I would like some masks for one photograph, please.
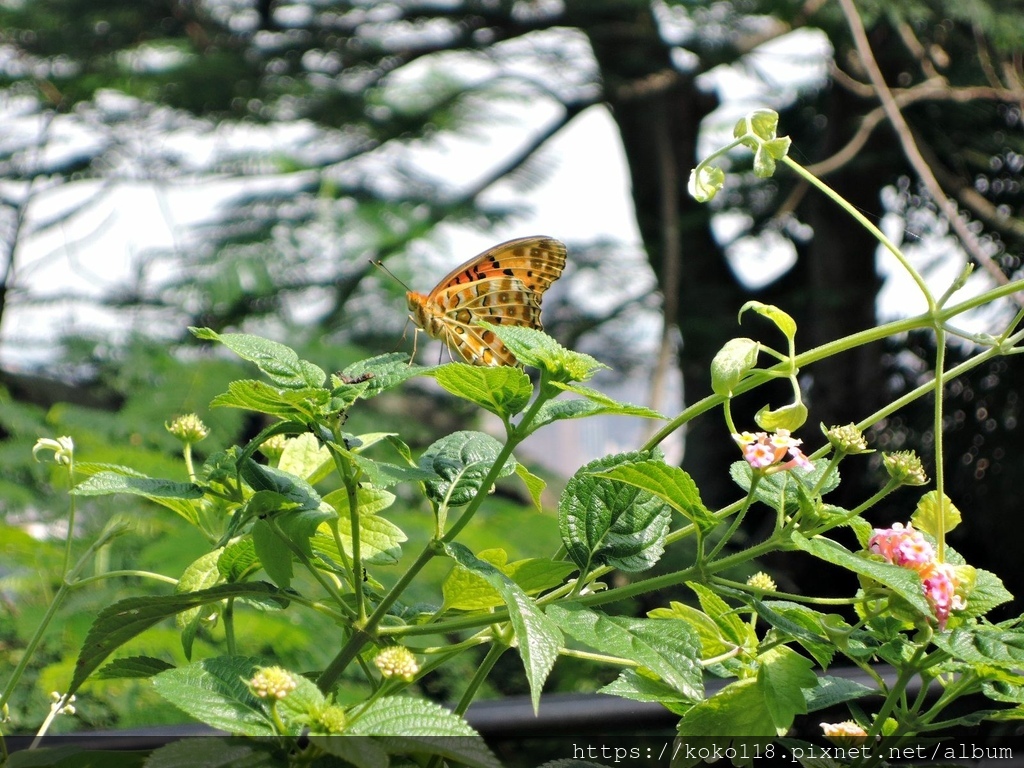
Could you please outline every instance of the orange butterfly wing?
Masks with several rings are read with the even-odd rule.
[[[560,242],[549,237],[533,236],[513,240],[494,246],[452,271],[427,295],[411,291],[407,293],[408,305],[415,323],[429,335],[444,342],[467,362],[479,365],[516,365],[516,358],[493,333],[477,324],[481,320],[497,325],[514,325],[541,329],[540,316],[542,295],[561,274],[566,263],[566,247]]]

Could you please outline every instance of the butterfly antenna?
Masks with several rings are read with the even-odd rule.
[[[409,287],[389,269],[384,264],[380,259],[375,260],[370,260],[371,264],[377,267],[401,285],[406,291],[410,291]]]

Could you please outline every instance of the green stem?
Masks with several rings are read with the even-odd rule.
[[[935,299],[923,278],[913,267],[899,249],[882,231],[863,215],[860,211],[822,181],[809,172],[787,155],[783,160],[786,165],[810,184],[818,189],[831,199],[875,237],[900,263],[915,282],[928,303],[929,313],[933,312],[938,307]]]
[[[857,347],[883,340],[888,337],[926,328],[934,328],[936,322],[944,322],[952,317],[1003,297],[1012,295],[1024,289],[1024,280],[1018,280],[998,287],[953,306],[896,321],[862,331],[827,343],[797,355],[793,363],[802,368],[824,359]],[[722,404],[728,396],[712,394],[688,407],[650,438],[640,450],[650,451],[682,426],[698,416]],[[791,363],[781,363],[765,371],[754,372],[736,385],[730,396],[738,396],[786,373]],[[1009,345],[1021,339],[1013,337],[1000,340],[1000,344],[980,354],[985,355],[985,359],[1005,354]],[[897,406],[891,405],[877,413],[887,414],[897,410]],[[906,395],[899,400],[908,403],[920,395],[908,399]],[[962,364],[955,369],[969,370],[973,365],[966,367]],[[924,392],[931,391],[932,384],[924,386]]]

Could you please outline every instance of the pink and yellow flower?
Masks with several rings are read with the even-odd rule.
[[[740,447],[745,460],[755,469],[764,469],[778,465],[782,471],[797,466],[806,470],[813,469],[813,465],[799,448],[801,440],[793,438],[788,430],[780,429],[771,435],[765,432],[733,434],[733,438]],[[788,453],[789,461],[781,463]]]

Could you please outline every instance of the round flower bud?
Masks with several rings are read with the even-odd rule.
[[[892,479],[903,485],[918,486],[924,485],[929,481],[919,457],[912,451],[897,451],[883,456],[883,463],[887,472]]]
[[[169,423],[165,423],[165,428],[183,443],[192,444],[199,442],[209,434],[209,429],[195,413],[179,416]]]
[[[384,678],[396,677],[410,683],[419,671],[419,665],[411,651],[403,646],[391,646],[381,650],[377,655],[374,662]]]
[[[284,698],[297,687],[297,683],[291,673],[281,667],[273,666],[258,669],[253,678],[249,681],[249,685],[256,696],[263,699],[271,698],[280,700]]]

